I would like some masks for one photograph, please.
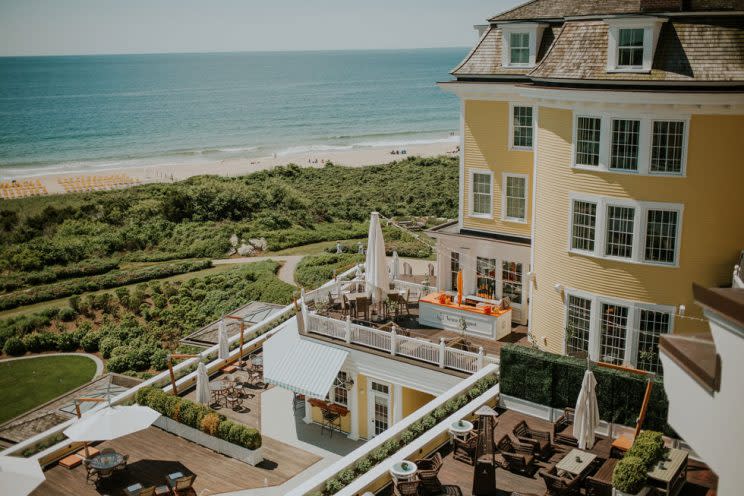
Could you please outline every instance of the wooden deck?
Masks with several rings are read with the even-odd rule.
[[[178,471],[197,474],[194,486],[195,494],[211,494],[277,485],[283,483],[317,462],[320,457],[269,438],[263,440],[264,462],[255,467],[227,457],[154,427],[142,431],[97,445],[98,449],[109,447],[130,456],[127,469],[107,481],[98,489],[92,484],[87,483],[84,469],[80,466],[72,470],[56,465],[44,472],[47,479],[32,495],[37,496],[62,496],[72,495],[87,496],[108,495],[115,496],[123,494],[122,489],[138,481],[144,485],[163,485],[165,475]]]
[[[509,495],[513,492],[532,495],[544,495],[547,487],[537,472],[541,468],[545,469],[560,460],[570,448],[555,450],[546,462],[536,462],[532,476],[516,474],[500,468],[496,469],[496,495]],[[453,458],[449,442],[439,450],[444,458],[444,464],[439,473],[441,484],[458,486],[462,491],[464,496],[472,496],[473,477],[474,467]],[[717,487],[717,476],[706,466],[698,462],[689,461],[687,483],[679,494],[683,496],[706,496],[709,490]],[[515,425],[525,419],[530,427],[539,430],[551,430],[551,423],[531,416],[508,410],[501,413],[495,431],[495,440],[499,439],[505,434],[511,433]],[[590,451],[599,457],[606,458],[610,457],[611,440],[602,437]],[[392,484],[378,493],[378,496],[387,496],[392,494]]]

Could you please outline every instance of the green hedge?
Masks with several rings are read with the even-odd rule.
[[[145,387],[136,392],[135,399],[138,404],[152,408],[161,414],[186,425],[202,431],[226,441],[253,450],[262,446],[262,439],[259,431],[227,419],[210,408],[181,397],[170,395],[158,388],[152,387]],[[218,424],[214,433],[208,431],[207,422],[202,422],[208,415],[216,415],[219,419]]]
[[[73,265],[48,267],[40,271],[29,272],[25,273],[16,273],[0,276],[0,291],[7,292],[34,285],[51,283],[59,280],[87,276],[103,274],[118,268],[118,260],[114,259],[90,259]]]
[[[308,289],[314,289],[320,286],[332,278],[335,269],[337,275],[352,267],[356,264],[364,261],[364,256],[353,253],[344,253],[340,254],[327,254],[308,256],[302,258],[295,271],[295,280],[299,285]]]
[[[547,353],[536,349],[518,345],[510,344],[502,348],[500,358],[501,378],[501,392],[507,395],[559,409],[575,405],[580,389],[587,362],[583,359]],[[597,383],[597,396],[601,418],[606,421],[634,427],[642,405],[646,386],[646,378],[633,373],[600,367],[592,367]],[[668,403],[661,378],[655,378],[644,426],[674,436],[674,432],[667,423]]]
[[[207,260],[172,263],[129,270],[122,270],[99,275],[63,281],[0,295],[0,310],[5,310],[86,292],[122,286],[204,269],[211,267],[211,261]]]

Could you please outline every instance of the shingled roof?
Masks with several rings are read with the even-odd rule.
[[[662,26],[650,73],[620,73],[606,72],[608,27],[603,21],[567,22],[548,55],[528,76],[535,79],[553,79],[615,81],[702,81],[710,82],[744,81],[744,30],[742,26],[742,17],[717,17],[690,21],[683,18],[669,21]]]
[[[609,15],[628,14],[664,11],[664,9],[652,7],[664,3],[674,3],[672,2],[646,2],[639,0],[532,0],[488,19],[491,22],[548,19],[562,19],[568,17]],[[680,0],[679,5],[684,5],[686,11],[721,11],[744,10],[744,0]],[[680,8],[666,10],[679,12]]]

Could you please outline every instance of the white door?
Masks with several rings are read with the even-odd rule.
[[[390,388],[389,384],[374,381],[370,381],[368,396],[369,400],[368,415],[369,420],[368,433],[368,439],[374,437],[385,431],[391,425]]]

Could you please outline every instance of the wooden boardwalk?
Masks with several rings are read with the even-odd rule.
[[[269,438],[263,438],[264,463],[254,467],[215,452],[154,427],[142,431],[111,441],[103,442],[96,448],[109,447],[130,456],[128,468],[97,488],[92,484],[86,483],[85,470],[80,466],[72,470],[56,465],[45,472],[47,480],[32,494],[36,496],[65,496],[72,495],[89,496],[106,495],[117,496],[123,494],[123,488],[138,481],[146,486],[164,484],[165,475],[178,471],[197,474],[194,486],[195,494],[211,494],[277,485],[289,480],[321,459],[317,456]]]

